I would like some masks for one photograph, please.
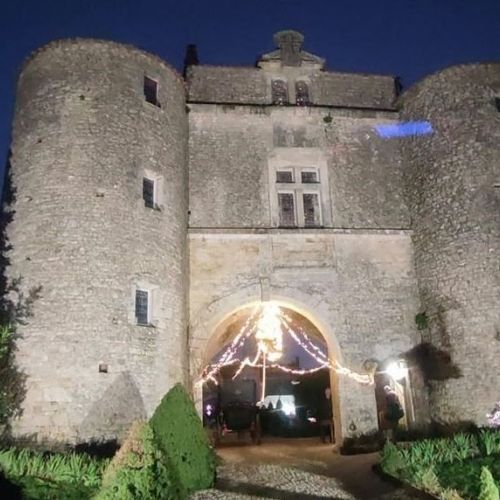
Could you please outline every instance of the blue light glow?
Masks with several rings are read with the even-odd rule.
[[[405,137],[415,135],[425,135],[433,133],[432,125],[427,121],[412,121],[410,122],[392,124],[379,124],[375,126],[375,129],[381,138]]]

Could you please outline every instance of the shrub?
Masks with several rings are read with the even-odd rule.
[[[181,384],[176,384],[167,394],[160,403],[150,421],[159,445],[168,456],[179,477],[180,482],[187,492],[209,488],[214,485],[215,475],[215,453],[211,447],[201,421],[196,412],[193,402],[184,388]]]
[[[94,500],[137,500],[148,499],[177,500],[185,497],[172,469],[169,465],[167,458],[156,443],[153,431],[147,423],[136,422],[132,427],[126,440],[109,465],[104,475],[102,488]]]
[[[483,466],[481,469],[480,482],[480,491],[479,495],[478,500],[500,500],[499,490],[496,485],[491,473],[487,467]]]

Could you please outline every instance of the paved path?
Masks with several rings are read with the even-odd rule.
[[[245,442],[241,443],[235,442],[222,445],[217,451],[221,459],[218,471],[216,489],[198,492],[191,498],[198,500],[205,499],[209,500],[224,499],[232,500],[261,498],[299,500],[322,500],[326,498],[344,500],[368,499],[387,500],[411,500],[419,498],[380,479],[371,469],[378,460],[378,453],[349,456],[340,456],[331,445],[322,444],[315,438],[303,438],[301,439],[268,439],[260,446],[254,446]]]

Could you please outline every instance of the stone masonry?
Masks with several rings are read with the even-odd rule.
[[[308,318],[325,338],[330,356],[360,373],[368,359],[384,362],[402,356],[424,340],[447,353],[463,375],[459,378],[429,381],[429,399],[420,374],[409,392],[412,428],[426,426],[430,418],[445,424],[467,419],[481,425],[498,394],[499,377],[493,368],[500,353],[499,280],[499,113],[493,102],[500,92],[500,64],[453,67],[424,79],[398,99],[394,77],[326,71],[324,60],[301,49],[301,34],[281,31],[275,38],[278,49],[261,57],[255,67],[187,66],[185,82],[166,62],[135,48],[107,41],[80,39],[55,41],[35,52],[24,65],[19,78],[13,134],[10,176],[14,200],[4,208],[13,214],[6,233],[9,244],[7,278],[22,277],[23,288],[43,287],[28,323],[19,327],[17,361],[28,377],[24,413],[14,426],[16,435],[69,443],[120,437],[132,420],[150,415],[166,390],[179,380],[191,385],[213,353],[209,348],[229,314],[263,300],[274,300]],[[378,428],[375,391],[343,377],[332,377],[337,440],[372,432]],[[420,138],[382,139],[374,126],[415,119],[431,121],[434,133]],[[137,324],[136,290],[148,292],[148,324]],[[143,181],[154,179],[154,207],[145,205]],[[285,195],[293,201],[293,224],[282,224]],[[155,82],[157,103],[145,100],[144,78]],[[414,315],[425,310],[430,327],[418,332]],[[291,182],[277,183],[278,172],[290,175]],[[305,101],[299,101],[299,87],[308,89]],[[285,97],[277,100],[276,85]]]

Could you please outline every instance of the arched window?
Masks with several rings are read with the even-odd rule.
[[[283,105],[288,103],[288,94],[287,83],[282,80],[272,80],[272,100],[273,104],[279,105]]]
[[[309,95],[308,84],[303,81],[297,81],[295,85],[296,93],[296,105],[301,106],[305,106],[310,104]]]

